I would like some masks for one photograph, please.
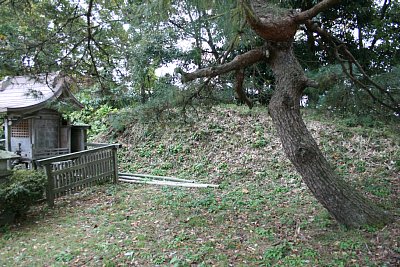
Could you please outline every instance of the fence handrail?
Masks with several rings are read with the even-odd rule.
[[[118,144],[111,144],[96,148],[48,158],[37,161],[38,165],[44,168],[47,176],[47,184],[46,195],[47,201],[50,207],[54,206],[54,199],[59,196],[68,194],[92,185],[96,182],[110,180],[116,184],[118,180],[117,149],[122,146]]]
[[[95,147],[95,148],[99,147],[103,147],[111,144],[107,143],[96,143],[88,142],[84,144],[88,147]]]
[[[81,151],[77,152],[70,153],[66,155],[61,155],[48,158],[42,159],[36,161],[38,165],[42,165],[42,166],[55,162],[63,161],[77,158],[89,152],[93,152],[98,150],[102,150],[105,148],[114,148],[116,149],[121,147],[121,145],[119,144],[109,144],[111,145],[107,145],[95,148],[88,150]]]

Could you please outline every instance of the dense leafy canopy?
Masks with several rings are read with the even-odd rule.
[[[89,88],[105,101],[118,106],[130,105],[137,101],[145,102],[156,96],[157,87],[166,88],[162,84],[166,82],[176,84],[175,77],[158,81],[157,71],[161,66],[179,67],[186,71],[220,64],[231,60],[238,55],[262,45],[262,41],[252,32],[246,23],[241,1],[229,0],[202,1],[194,0],[113,1],[21,0],[6,0],[0,2],[0,78],[10,75],[31,74],[61,70],[77,78],[83,88]],[[400,4],[398,0],[372,1],[351,1],[345,0],[337,7],[320,14],[314,19],[332,38],[314,33],[305,27],[298,32],[295,42],[296,53],[305,69],[322,83],[320,90],[308,90],[310,106],[344,112],[359,112],[361,106],[363,114],[377,113],[392,114],[399,111],[399,82],[392,80],[388,85],[385,76],[396,76],[400,62],[400,33],[399,29],[400,13]],[[265,101],[273,87],[273,77],[265,64],[258,64],[244,69],[245,77],[244,88],[249,95],[263,95]],[[228,89],[233,86],[234,76],[226,75],[186,87],[194,94],[200,97],[206,90],[200,88]],[[284,1],[274,0],[272,9],[286,8],[305,10],[320,2],[313,0],[298,0]],[[340,50],[343,45],[357,59],[358,67]],[[375,87],[365,75],[371,76],[382,88]],[[339,96],[349,100],[343,102],[331,101]],[[353,78],[342,74],[343,69],[351,74]],[[122,102],[120,95],[125,96]]]

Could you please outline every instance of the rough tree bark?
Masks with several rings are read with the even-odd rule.
[[[253,103],[247,96],[243,88],[243,85],[245,77],[245,73],[244,69],[237,69],[235,75],[235,89],[236,95],[238,99],[241,103],[245,103],[251,110],[253,106]]]
[[[275,76],[276,80],[276,88],[269,105],[269,111],[272,119],[282,143],[285,153],[300,174],[310,190],[317,199],[330,213],[339,223],[352,227],[357,227],[365,225],[378,225],[387,223],[391,218],[389,215],[367,199],[359,192],[353,188],[334,172],[332,168],[325,158],[303,122],[300,112],[300,98],[304,89],[310,84],[294,54],[292,48],[292,42],[286,42],[282,43],[269,43],[270,57],[268,61]]]
[[[302,119],[300,111],[300,99],[304,89],[308,86],[316,85],[306,77],[303,70],[294,54],[292,44],[297,27],[340,0],[324,0],[308,10],[294,13],[290,11],[279,10],[279,17],[264,0],[243,0],[248,22],[256,33],[266,41],[267,51],[255,50],[248,52],[221,66],[198,70],[189,74],[182,73],[184,81],[188,81],[201,77],[214,77],[220,74],[241,69],[260,60],[267,60],[276,78],[276,88],[269,105],[269,111],[275,127],[282,142],[285,153],[313,194],[338,222],[349,227],[359,227],[365,225],[384,225],[392,220],[392,216],[371,202],[336,174],[321,152]]]

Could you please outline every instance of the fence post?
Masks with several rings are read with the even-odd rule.
[[[54,181],[52,173],[51,164],[51,163],[45,165],[45,171],[47,178],[46,196],[47,202],[50,207],[54,207]]]
[[[117,183],[118,181],[118,172],[117,155],[117,147],[115,146],[112,147],[113,166],[114,170],[113,177],[113,183]]]

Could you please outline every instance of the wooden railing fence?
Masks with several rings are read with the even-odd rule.
[[[83,189],[102,182],[111,181],[116,183],[118,179],[117,152],[118,144],[107,145],[97,148],[44,159],[37,161],[37,164],[45,169],[48,182],[46,192],[46,196],[49,206],[54,206],[54,200],[58,197],[74,193]]]
[[[32,158],[33,160],[37,160],[47,158],[56,156],[61,155],[67,154],[70,152],[69,148],[54,148],[50,149],[42,149],[38,150],[34,149],[32,153]]]

